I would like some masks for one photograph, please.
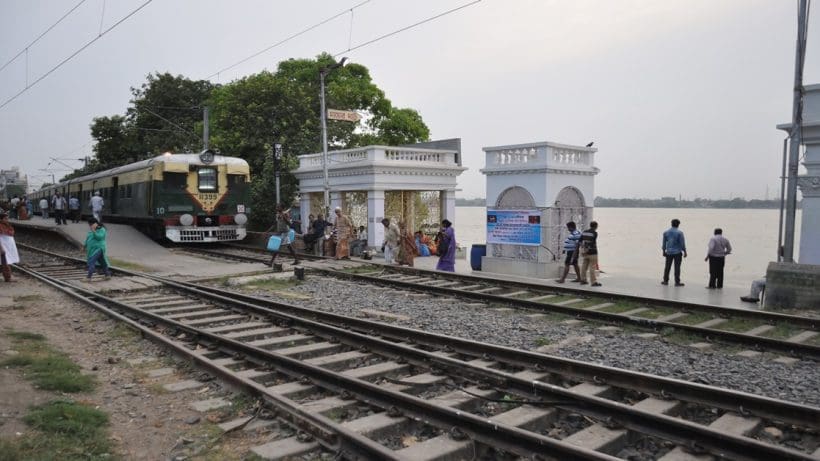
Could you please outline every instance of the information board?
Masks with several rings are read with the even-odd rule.
[[[541,244],[541,212],[538,210],[487,210],[487,243],[500,244],[512,244],[537,246]]]

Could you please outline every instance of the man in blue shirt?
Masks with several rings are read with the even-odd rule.
[[[682,261],[687,255],[685,240],[683,232],[679,230],[680,221],[674,218],[671,222],[671,227],[663,233],[662,242],[662,253],[665,258],[665,264],[662,285],[669,285],[669,271],[674,261],[674,270],[675,286],[684,286],[680,279],[680,270]]]

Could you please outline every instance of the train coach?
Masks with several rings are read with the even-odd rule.
[[[245,238],[249,209],[250,176],[248,163],[243,159],[218,155],[208,149],[198,154],[164,154],[156,157],[65,181],[58,184],[45,187],[29,196],[38,212],[40,198],[51,199],[56,192],[61,192],[67,199],[71,196],[79,198],[83,216],[90,215],[90,201],[93,194],[99,192],[105,203],[102,214],[103,222],[119,222],[133,225],[153,238],[166,238],[173,242],[217,242],[241,240]]]

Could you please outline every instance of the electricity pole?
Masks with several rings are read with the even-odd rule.
[[[203,150],[209,149],[209,109],[206,105],[203,109]]]

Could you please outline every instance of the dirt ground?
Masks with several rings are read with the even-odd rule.
[[[15,355],[13,343],[4,332],[11,331],[41,333],[53,347],[67,354],[82,367],[82,373],[96,375],[98,384],[93,392],[63,396],[35,389],[23,376],[22,369],[0,367],[0,438],[11,439],[28,430],[22,419],[29,407],[56,398],[70,398],[92,405],[107,413],[110,419],[110,436],[118,450],[115,456],[131,460],[189,459],[192,446],[214,438],[214,424],[235,416],[223,414],[199,414],[187,407],[192,401],[230,395],[215,382],[209,382],[209,387],[195,392],[168,393],[161,388],[162,383],[191,378],[202,374],[164,356],[164,352],[132,331],[117,324],[101,314],[58,291],[25,277],[17,277],[18,283],[0,283],[0,359]],[[153,379],[147,372],[163,367],[174,367],[174,374]]]

